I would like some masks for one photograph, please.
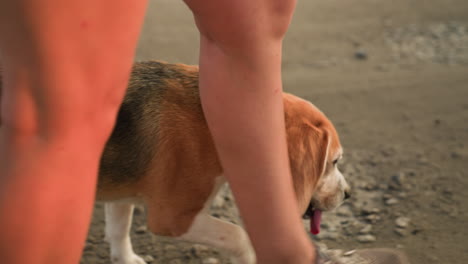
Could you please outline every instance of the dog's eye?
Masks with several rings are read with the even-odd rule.
[[[336,166],[338,162],[338,159],[336,159],[333,161],[333,165]]]

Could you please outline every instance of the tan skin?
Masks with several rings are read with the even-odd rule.
[[[135,48],[147,1],[116,0],[111,2],[90,0],[71,1],[51,0],[12,0],[0,2],[0,56],[5,79],[2,101],[2,126],[0,130],[0,222],[2,236],[0,243],[0,263],[78,263],[91,215],[99,157],[112,128],[127,82]],[[281,92],[281,54],[282,40],[290,21],[295,4],[295,0],[185,0],[193,12],[201,35],[200,64],[200,84],[202,104],[227,178],[231,185],[256,252],[259,264],[274,263],[313,263],[314,253],[300,221],[300,214],[294,197],[288,163]]]

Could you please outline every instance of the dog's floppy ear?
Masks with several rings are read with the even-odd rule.
[[[302,203],[307,204],[310,200],[311,195],[315,190],[320,179],[325,172],[328,154],[331,143],[331,135],[326,129],[320,126],[316,126],[308,122],[304,122],[295,126],[289,126],[287,130],[288,138],[288,144],[290,163],[294,186],[298,200]]]
[[[320,127],[317,127],[313,125],[309,125],[311,141],[310,143],[314,168],[313,169],[312,176],[314,181],[312,186],[316,187],[318,182],[325,172],[329,154],[331,143],[331,136],[328,130]]]

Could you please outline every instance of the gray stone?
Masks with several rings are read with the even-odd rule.
[[[365,217],[366,220],[371,223],[375,223],[381,219],[382,218],[378,215],[372,214],[373,215],[369,215]]]
[[[144,212],[144,206],[142,205],[136,205],[134,208],[134,212],[133,210],[134,215],[142,215]]]
[[[452,152],[451,155],[452,160],[453,159],[457,159],[461,157],[461,155],[457,152]]]
[[[408,193],[402,192],[398,194],[398,196],[400,199],[404,199],[407,198],[408,195],[406,194]]]
[[[150,255],[146,255],[142,257],[145,262],[150,263],[154,261],[154,258]]]
[[[361,243],[368,243],[376,241],[376,237],[372,235],[368,234],[369,235],[361,235],[357,237],[357,240]]]
[[[406,179],[405,178],[405,174],[403,172],[399,172],[391,176],[391,178],[392,182],[400,186],[402,186],[404,183]]]
[[[391,198],[385,201],[386,206],[387,205],[394,205],[399,203],[399,200],[395,198]]]
[[[348,251],[344,253],[343,252],[343,256],[351,256],[357,251],[355,250],[351,250],[349,251]]]
[[[140,234],[146,233],[147,229],[147,226],[146,225],[142,225],[140,226],[135,229],[135,233]]]
[[[373,191],[378,189],[378,188],[377,184],[373,183],[365,183],[360,187],[363,189],[367,191]]]
[[[369,57],[368,56],[367,52],[361,49],[356,51],[354,56],[355,56],[356,59],[361,60],[365,60]]]
[[[372,229],[372,225],[368,224],[364,226],[359,232],[361,234],[367,234],[371,233]]]
[[[410,219],[406,217],[398,217],[395,221],[396,226],[402,228],[404,228],[408,227],[409,223],[410,223]]]
[[[221,262],[217,259],[212,257],[211,257],[204,259],[202,262],[202,264],[218,264]]]
[[[225,199],[222,195],[219,195],[215,196],[215,197],[212,203],[213,208],[214,207],[219,207],[217,208],[223,207],[223,204],[224,206],[226,200]]]
[[[203,245],[197,244],[196,244],[191,247],[191,253],[195,256],[201,256],[203,253],[204,252],[208,251],[209,249],[208,247]]]

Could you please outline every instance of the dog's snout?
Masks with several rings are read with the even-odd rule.
[[[347,191],[344,191],[344,199],[346,200],[350,198],[351,196],[351,194],[349,190],[345,190]]]

